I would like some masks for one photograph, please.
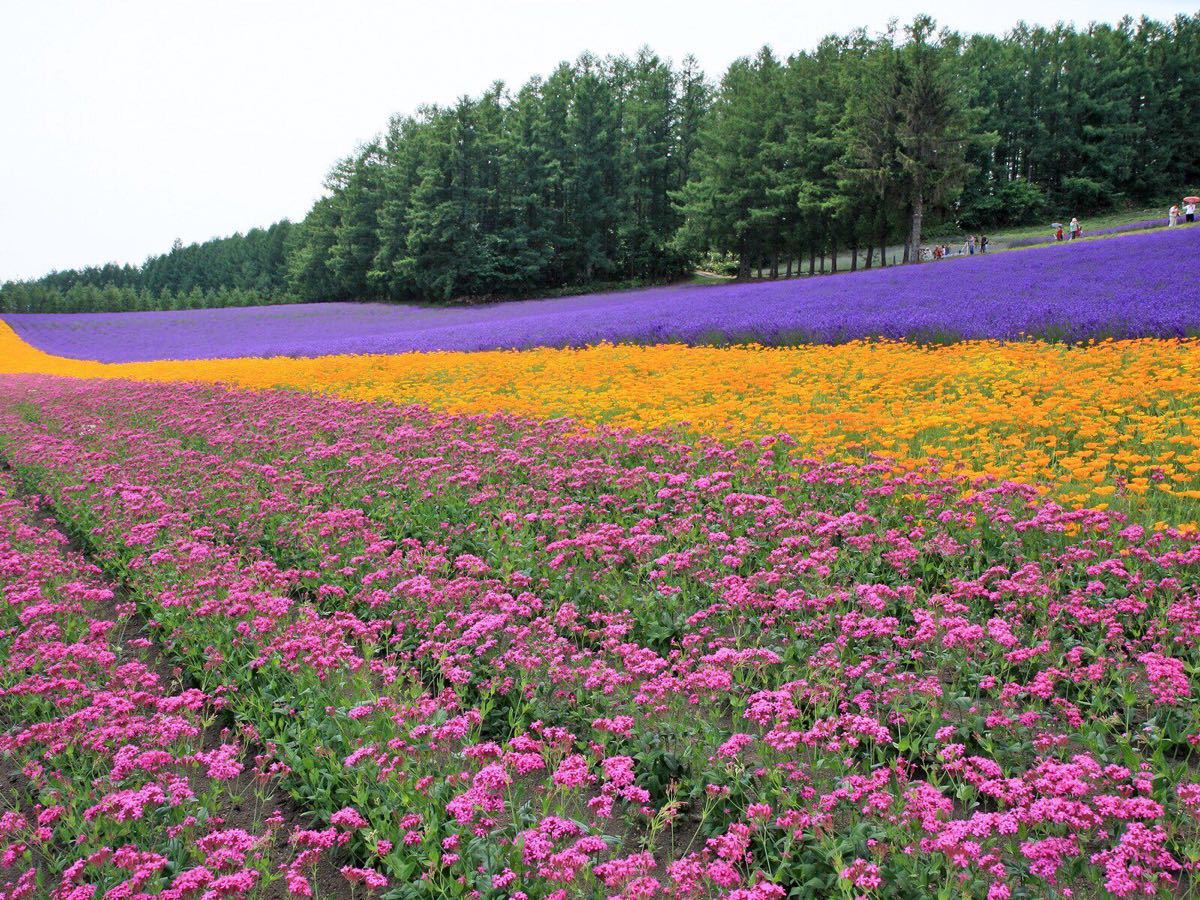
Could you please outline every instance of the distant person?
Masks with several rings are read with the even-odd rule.
[[[1196,203],[1189,202],[1185,203],[1184,210],[1186,222],[1191,223],[1195,222]]]
[[[988,239],[986,235],[981,235],[979,243],[980,249],[980,253],[982,254],[986,253],[986,251],[988,244]]]
[[[970,235],[967,242],[969,255],[974,255],[976,248],[976,238],[974,235]]]
[[[1070,224],[1070,239],[1074,240],[1082,235],[1081,227],[1079,221],[1076,217],[1072,217]]]
[[[1175,227],[1178,223],[1180,212],[1178,205],[1172,205],[1169,210],[1169,227]]]
[[[1063,226],[1059,225],[1056,230],[1055,235],[1055,240],[1058,242],[1062,242],[1064,239],[1064,231]]]

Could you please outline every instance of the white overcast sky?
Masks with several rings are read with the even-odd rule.
[[[879,31],[893,15],[903,20],[922,10],[960,31],[1003,33],[1020,19],[1033,23],[1115,21],[1125,14],[1167,18],[1197,7],[1159,0],[966,0],[801,2],[797,0],[431,0],[425,2],[270,0],[0,0],[0,280],[38,276],[49,270],[110,261],[138,263],[180,238],[186,243],[306,214],[333,162],[384,128],[390,114],[480,91],[497,78],[514,85],[588,49],[600,54],[634,52],[643,43],[676,60],[692,51],[713,79],[733,60],[769,42],[781,55],[814,45],[823,35],[862,26]]]

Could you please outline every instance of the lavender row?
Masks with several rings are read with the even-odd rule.
[[[1179,229],[1009,253],[982,255],[936,264],[867,271],[845,276],[712,286],[676,286],[557,299],[450,308],[336,303],[174,312],[9,315],[6,319],[22,338],[51,354],[109,362],[240,357],[298,356],[579,346],[607,341],[707,343],[726,340],[784,344],[877,338],[930,340],[1052,338],[1070,340],[1110,337],[1183,337],[1200,332],[1200,309],[1195,302],[1191,262],[1200,246],[1200,229]]]

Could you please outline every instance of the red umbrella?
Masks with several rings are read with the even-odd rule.
[[[1183,202],[1188,203],[1200,203],[1200,197],[1194,196],[1183,197]]]

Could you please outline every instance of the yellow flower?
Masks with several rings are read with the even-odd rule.
[[[1106,499],[1153,519],[1194,520],[1200,488],[1200,341],[1192,339],[1107,341],[1081,346],[1027,342],[972,341],[932,348],[897,342],[858,342],[789,348],[604,345],[580,349],[432,353],[106,364],[53,357],[27,345],[0,321],[0,372],[36,372],[83,377],[213,381],[254,388],[282,386],[328,392],[349,398],[424,404],[436,409],[465,413],[504,411],[538,417],[570,416],[584,423],[636,428],[676,427],[733,440],[789,432],[802,450],[862,461],[870,453],[886,455],[902,467],[922,466],[934,455],[947,472],[988,473],[1053,486],[1056,497],[1098,503]]]

